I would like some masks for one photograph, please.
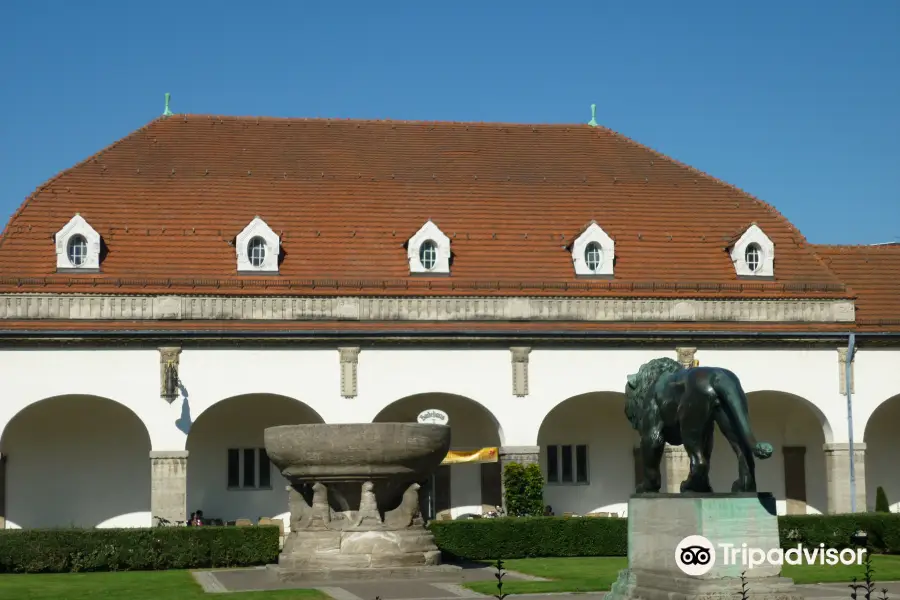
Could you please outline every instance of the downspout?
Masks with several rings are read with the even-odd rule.
[[[848,434],[849,440],[849,467],[850,489],[851,510],[852,514],[857,512],[856,501],[856,488],[855,465],[854,440],[853,414],[852,395],[852,363],[855,351],[855,334],[850,332],[849,337],[845,368],[845,385],[847,400]]]

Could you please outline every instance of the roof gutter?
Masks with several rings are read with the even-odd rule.
[[[488,330],[484,331],[456,330],[424,331],[420,329],[375,331],[371,330],[336,330],[332,329],[297,331],[195,330],[0,330],[0,339],[25,337],[36,339],[63,338],[143,338],[147,339],[180,337],[194,339],[234,338],[238,339],[257,338],[283,339],[298,338],[344,338],[351,337],[367,339],[406,337],[415,338],[450,338],[469,337],[492,338],[528,337],[567,340],[658,338],[713,339],[727,337],[776,340],[785,338],[819,340],[844,340],[848,334],[844,332],[790,332],[718,331],[650,331],[646,330],[628,331],[572,331]],[[874,332],[850,335],[861,338],[878,339],[900,339],[900,332]]]

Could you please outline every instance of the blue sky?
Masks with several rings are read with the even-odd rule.
[[[0,211],[4,223],[27,195],[49,178],[161,114],[164,92],[171,92],[174,112],[250,115],[548,123],[589,121],[592,102],[600,123],[729,182],[775,205],[814,243],[859,244],[900,241],[900,4],[897,0],[836,1],[570,1],[348,2],[339,0],[278,2],[190,1],[12,0],[0,3]]]

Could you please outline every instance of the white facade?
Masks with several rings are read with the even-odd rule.
[[[343,423],[381,420],[410,421],[425,408],[440,408],[450,415],[453,449],[541,447],[540,462],[547,473],[547,446],[587,446],[587,483],[546,485],[545,500],[557,513],[622,512],[634,485],[633,447],[638,439],[623,415],[625,377],[651,358],[676,355],[676,347],[638,349],[535,344],[528,353],[500,346],[456,345],[448,342],[441,346],[364,346],[357,352],[318,346],[263,349],[232,347],[215,350],[185,343],[179,357],[180,394],[172,403],[160,397],[160,353],[158,349],[9,349],[0,351],[0,370],[6,391],[0,405],[0,450],[6,463],[0,498],[6,528],[49,526],[150,526],[151,515],[151,454],[187,456],[186,513],[201,508],[207,516],[229,520],[281,515],[288,509],[284,481],[273,467],[267,487],[256,471],[251,488],[228,489],[228,451],[235,448],[244,463],[244,451],[263,447],[263,429],[268,426],[308,422]],[[808,513],[841,509],[838,460],[826,460],[825,445],[849,442],[846,396],[842,395],[842,354],[837,347],[731,349],[698,344],[694,358],[702,364],[729,368],[739,375],[750,399],[751,422],[757,438],[774,444],[774,457],[756,463],[760,490],[774,492],[786,512],[785,448],[805,448],[805,509]],[[866,456],[855,474],[871,510],[877,485],[883,486],[895,510],[900,506],[900,482],[893,462],[900,445],[894,427],[900,420],[900,380],[895,376],[900,350],[861,348],[853,359],[853,439]],[[482,504],[480,466],[450,466],[450,504],[459,507]],[[729,491],[737,464],[725,440],[717,436],[712,479],[715,491]]]

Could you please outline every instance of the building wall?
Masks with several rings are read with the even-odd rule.
[[[272,469],[270,490],[227,490],[227,449],[262,446],[262,430],[269,425],[304,422],[370,422],[376,420],[412,420],[424,408],[441,408],[450,415],[454,449],[582,443],[588,445],[589,484],[546,486],[546,499],[556,512],[621,511],[634,485],[632,449],[638,439],[622,414],[625,377],[651,358],[676,355],[673,349],[534,348],[527,357],[527,396],[513,394],[514,369],[509,349],[471,347],[364,349],[358,355],[355,398],[342,397],[340,352],[336,349],[184,349],[180,356],[181,395],[171,404],[159,397],[159,353],[156,349],[74,350],[8,350],[0,352],[0,365],[6,392],[0,402],[0,452],[7,457],[5,510],[7,526],[64,525],[109,526],[149,524],[149,451],[188,451],[188,512],[201,507],[206,515],[229,519],[277,515],[286,511],[285,481]],[[849,441],[846,399],[840,392],[840,366],[837,349],[721,349],[700,347],[695,356],[702,364],[729,368],[739,375],[750,399],[751,418],[757,437],[775,445],[775,457],[756,463],[761,489],[785,495],[782,446],[805,446],[807,504],[810,512],[825,511],[827,493],[822,444]],[[891,424],[900,419],[900,382],[893,373],[900,351],[863,349],[856,355],[853,380],[855,442],[868,444],[864,483],[869,505],[874,505],[875,485],[884,486],[892,503],[900,507],[900,487],[891,458],[900,446]],[[451,466],[451,503],[458,507],[481,505],[480,470],[474,465]],[[714,489],[728,491],[736,473],[736,462],[725,440],[717,435],[712,478]]]

